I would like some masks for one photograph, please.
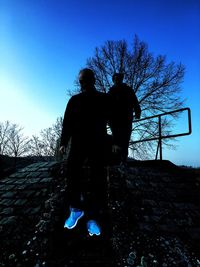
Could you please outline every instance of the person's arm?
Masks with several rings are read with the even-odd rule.
[[[60,152],[63,153],[64,153],[68,143],[71,136],[72,131],[73,113],[73,99],[71,98],[68,103],[65,111],[63,123],[61,136],[60,147]]]

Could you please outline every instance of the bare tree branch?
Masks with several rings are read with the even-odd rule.
[[[15,124],[13,124],[7,121],[5,124],[4,130],[4,143],[2,146],[2,154],[9,155],[7,156],[19,157],[25,155],[27,155],[29,151],[29,142],[30,142],[29,138],[24,136],[22,132],[24,130],[19,125]]]
[[[40,132],[40,136],[32,136],[31,142],[30,143],[30,147],[31,155],[44,157],[49,156],[55,156],[58,148],[58,143],[60,139],[61,135],[62,127],[63,120],[62,117],[59,117],[54,124],[50,127],[45,129]]]
[[[108,41],[102,46],[95,49],[94,56],[89,58],[86,65],[96,73],[96,86],[97,90],[104,92],[108,91],[112,84],[112,75],[116,72],[123,72],[125,76],[125,82],[130,86],[131,86],[137,95],[142,109],[142,115],[145,117],[181,108],[184,102],[181,98],[181,89],[180,85],[183,80],[185,70],[183,65],[172,62],[168,63],[166,60],[166,56],[161,55],[155,56],[149,52],[147,44],[139,40],[137,36],[134,37],[133,45],[129,48],[126,40],[114,41]],[[141,139],[147,136],[155,137],[158,133],[158,123],[145,121],[140,124],[140,126],[134,127],[133,135],[133,139],[136,131],[137,137]],[[156,142],[149,142],[145,143],[137,144],[133,154],[139,153],[141,158],[144,152],[147,155],[153,151],[156,144]],[[162,121],[162,129],[165,134],[169,133],[173,126],[171,122],[166,119]],[[163,142],[170,147],[170,142]],[[177,117],[179,114],[173,114],[172,117]]]

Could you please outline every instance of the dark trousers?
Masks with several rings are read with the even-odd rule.
[[[121,153],[120,157],[122,162],[126,162],[128,156],[129,140],[130,142],[131,130],[129,129],[122,129],[122,131],[120,132],[122,132],[120,140],[120,144],[121,150],[120,155]]]
[[[104,161],[104,156],[102,151],[98,151],[99,153],[94,152],[95,145],[92,149],[86,148],[82,148],[72,149],[69,156],[68,160],[67,169],[67,190],[69,205],[75,208],[81,209],[85,211],[85,213],[89,219],[98,219],[100,210],[106,200],[107,196],[107,182],[105,166]]]
[[[118,122],[112,125],[111,129],[112,129],[113,136],[113,140],[116,145],[120,146],[121,149],[119,153],[118,154],[118,160],[121,162],[126,162],[128,155],[129,142],[130,140],[132,129],[132,121],[126,123],[122,122],[120,123]]]

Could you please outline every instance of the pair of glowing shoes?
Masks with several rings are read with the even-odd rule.
[[[77,224],[80,218],[81,219],[84,215],[84,211],[74,208],[70,208],[70,214],[66,221],[65,220],[64,228],[71,229],[73,229]],[[87,229],[90,236],[97,235],[98,237],[101,233],[101,231],[100,227],[95,220],[89,220],[87,223]]]

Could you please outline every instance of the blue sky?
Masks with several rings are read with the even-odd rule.
[[[155,55],[162,54],[167,56],[168,61],[182,62],[186,67],[185,79],[182,85],[182,98],[186,99],[185,106],[189,106],[192,111],[192,117],[193,131],[192,135],[180,138],[176,150],[164,151],[163,158],[171,160],[175,163],[196,166],[200,166],[200,128],[199,124],[200,112],[199,106],[200,96],[200,0],[125,0],[121,1],[89,0],[77,0],[73,1],[67,0],[0,0],[0,97],[1,101],[0,110],[0,121],[10,120],[23,126],[26,135],[37,134],[40,130],[52,125],[58,116],[62,116],[68,99],[67,89],[74,89],[74,81],[80,69],[85,66],[86,59],[93,55],[95,47],[103,45],[106,40],[116,40],[125,39],[131,44],[136,33],[141,41],[142,40],[148,43],[150,51]]]

